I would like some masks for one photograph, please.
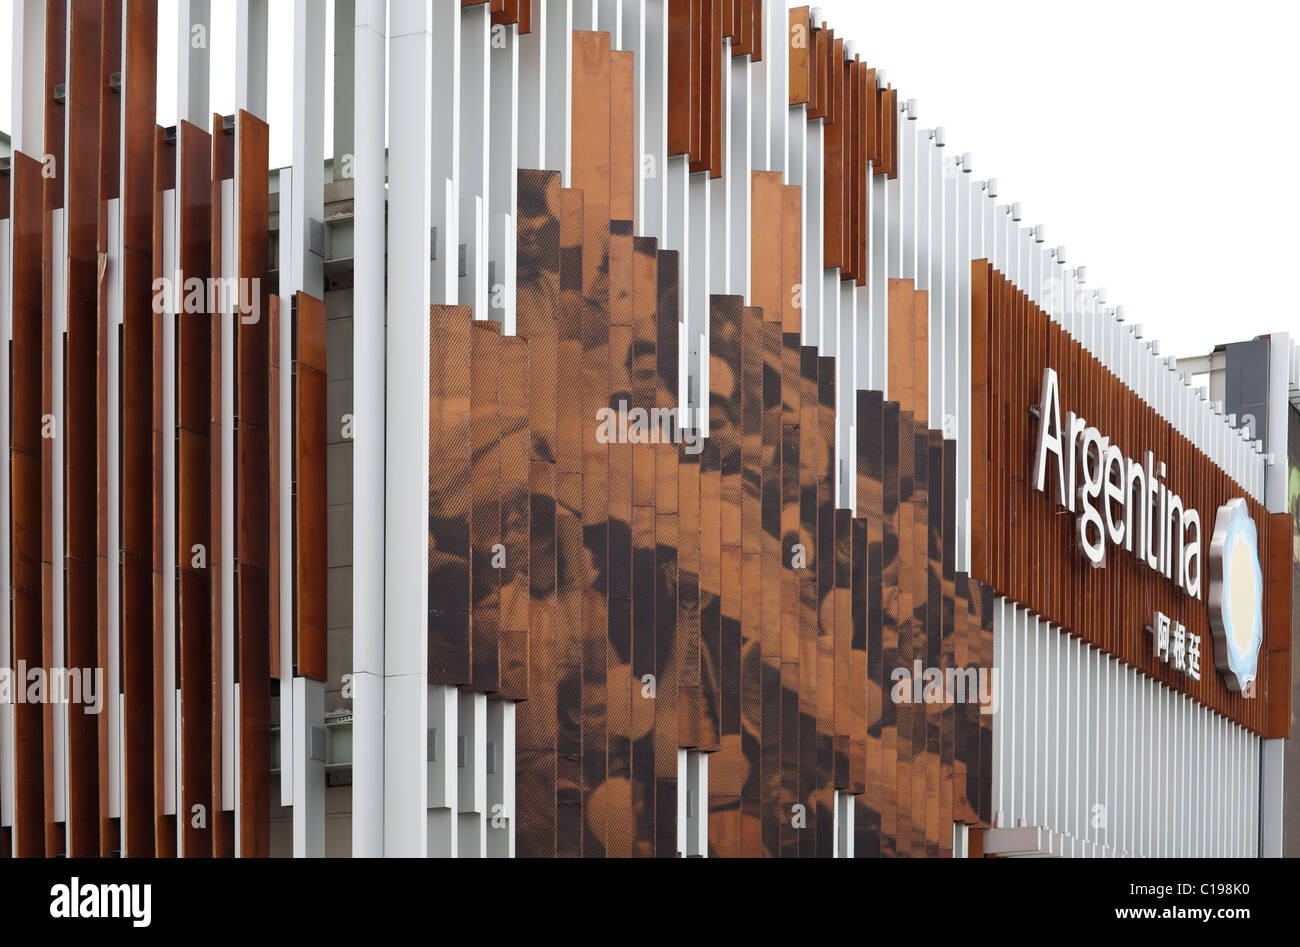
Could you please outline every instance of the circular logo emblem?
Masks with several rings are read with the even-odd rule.
[[[1258,554],[1258,540],[1256,528],[1243,499],[1235,498],[1219,507],[1209,551],[1209,579],[1208,602],[1211,628],[1213,633],[1215,665],[1230,691],[1243,692],[1256,678],[1259,651],[1263,637],[1262,614],[1263,579]]]

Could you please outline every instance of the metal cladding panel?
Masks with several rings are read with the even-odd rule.
[[[41,371],[14,372],[10,381],[11,441],[8,449],[10,469],[10,573],[12,661],[42,667],[41,547],[43,527],[41,454],[42,376]],[[40,163],[19,151],[12,156],[13,205],[11,210],[12,262],[11,279],[12,365],[41,365],[43,347],[42,268],[42,203]],[[13,712],[15,743],[13,853],[20,857],[45,856],[46,823],[44,811],[44,772],[41,704],[25,703],[16,705]]]
[[[472,316],[468,307],[436,306],[431,310],[431,372],[429,522],[429,680],[431,684],[465,684],[471,679],[470,644],[470,615],[473,602],[471,516],[472,492],[465,487],[472,482],[471,397],[471,338]]]
[[[239,850],[241,857],[262,857],[270,854],[270,784],[269,501],[269,349],[267,278],[268,242],[268,125],[242,110],[236,124],[236,188],[238,197],[237,264],[242,298],[246,286],[247,300],[237,307],[235,385],[236,581],[237,679],[240,686],[239,725]],[[257,311],[244,311],[251,304]]]
[[[1140,565],[1124,548],[1110,543],[1104,568],[1091,568],[1076,549],[1076,516],[1058,514],[1053,497],[1034,491],[1031,474],[1038,429],[1028,409],[1039,403],[1044,369],[1057,371],[1062,417],[1068,411],[1096,426],[1124,456],[1140,459],[1148,449],[1168,471],[1161,481],[1190,508],[1201,513],[1201,563],[1207,563],[1216,510],[1231,497],[1242,496],[1257,527],[1262,551],[1268,532],[1264,509],[1235,481],[1065,331],[1054,327],[1045,313],[985,260],[972,263],[973,427],[972,514],[973,574],[987,585],[1098,648],[1254,732],[1264,733],[1269,704],[1267,691],[1255,699],[1229,690],[1213,667],[1214,655],[1208,605],[1208,571],[1202,566],[1201,597],[1192,598],[1163,575]],[[1201,638],[1201,678],[1193,681],[1156,657],[1146,629],[1158,610]],[[1257,688],[1267,687],[1269,655],[1262,653]],[[1264,626],[1274,624],[1265,602]],[[1260,553],[1267,583],[1268,557]]]
[[[902,731],[903,715],[895,701],[885,698],[887,674],[900,665],[903,653],[901,643],[906,598],[903,586],[904,571],[902,560],[905,537],[900,529],[900,469],[899,442],[900,414],[896,401],[883,404],[881,438],[883,449],[882,559],[881,574],[882,592],[881,673],[882,700],[881,731],[880,855],[906,854],[897,839],[900,833],[898,800],[900,745],[907,737]]]
[[[529,416],[530,380],[529,347],[526,339],[508,335],[501,340],[500,424],[501,428],[501,527],[505,561],[500,577],[501,585],[499,663],[499,692],[504,699],[523,700],[528,697],[528,626],[530,610],[530,421]]]
[[[705,450],[712,469],[708,479],[717,485],[717,536],[718,564],[711,579],[716,585],[718,624],[706,643],[706,656],[713,669],[710,679],[716,688],[711,704],[718,723],[718,749],[710,763],[710,848],[721,856],[734,857],[741,855],[741,796],[746,776],[741,734],[742,570],[741,522],[743,409],[741,401],[742,369],[743,298],[736,296],[713,296],[710,304],[710,441],[714,446]]]
[[[96,454],[98,423],[96,388],[99,335],[97,321],[97,265],[100,180],[100,125],[103,73],[101,69],[103,8],[96,4],[72,6],[68,46],[65,144],[69,153],[87,156],[65,168],[64,224],[66,237],[63,390],[62,434],[64,542],[64,663],[67,668],[97,667],[97,477]],[[96,722],[84,713],[67,714],[67,855],[85,857],[99,854],[99,734]]]
[[[323,682],[327,679],[327,504],[326,459],[327,429],[325,335],[325,303],[301,292],[297,294],[295,311],[293,377],[293,516],[295,573],[293,613],[296,624],[294,666],[296,675]]]
[[[211,741],[212,779],[211,836],[213,857],[232,857],[234,853],[234,820],[221,803],[223,796],[223,737],[221,724],[223,711],[223,635],[217,632],[223,627],[223,589],[220,580],[211,583],[211,614],[212,728]],[[209,312],[211,367],[209,397],[210,412],[209,433],[211,501],[211,525],[208,564],[211,575],[220,575],[223,557],[230,558],[234,546],[234,537],[224,535],[221,503],[223,427],[222,396],[223,373],[230,370],[224,363],[222,346],[223,318],[212,318],[215,313]],[[211,254],[211,273],[214,277],[234,268],[235,261],[223,260],[223,182],[233,179],[235,164],[235,135],[224,130],[222,115],[213,114],[212,127],[223,131],[212,138],[211,171],[211,223],[209,243]]]
[[[499,324],[490,320],[476,320],[471,323],[470,468],[470,615],[468,647],[470,678],[455,683],[470,684],[475,691],[496,692],[499,681],[499,637],[502,539],[501,501],[500,351],[501,336]]]
[[[153,766],[153,807],[155,854],[161,857],[174,857],[176,840],[175,818],[165,814],[167,782],[175,775],[169,772],[166,715],[174,706],[174,693],[168,693],[166,673],[171,672],[174,689],[175,655],[174,624],[164,618],[164,544],[163,535],[167,517],[164,496],[164,392],[168,367],[164,365],[164,313],[154,312],[151,340],[151,409],[150,413],[152,526],[150,540],[152,631],[152,671],[153,703],[152,726]],[[162,277],[164,269],[164,191],[174,189],[175,156],[173,147],[167,143],[162,128],[155,128],[154,191],[153,203],[152,268],[154,279]],[[172,651],[172,667],[167,669],[169,647]]]

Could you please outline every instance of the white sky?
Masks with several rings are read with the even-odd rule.
[[[1105,287],[1108,303],[1125,305],[1126,317],[1162,341],[1162,354],[1200,354],[1216,344],[1280,330],[1300,335],[1300,306],[1285,288],[1300,247],[1300,176],[1288,168],[1289,156],[1300,153],[1300,112],[1295,105],[1295,37],[1300,34],[1300,5],[1269,0],[1240,0],[1228,7],[1194,0],[1092,0],[1081,2],[916,0],[867,4],[857,0],[820,0],[824,17],[840,36],[855,39],[862,58],[885,69],[903,99],[917,98],[922,126],[944,125],[949,149],[973,153],[975,176],[999,178],[999,201],[1023,203],[1025,225],[1043,223],[1049,245],[1066,245],[1069,265],[1088,265],[1089,285]],[[292,61],[291,4],[271,2],[270,109],[272,167],[289,163],[290,103],[282,95]],[[213,0],[212,106],[222,113],[233,110],[233,1]],[[160,7],[159,123],[175,120],[175,5],[163,0]],[[0,67],[0,130],[10,126],[10,69]],[[13,0],[0,0],[0,50],[9,51]],[[327,90],[332,82],[332,57],[326,57]]]
[[[1000,203],[1022,202],[1024,225],[1045,224],[1048,245],[1065,245],[1068,265],[1087,265],[1089,285],[1105,287],[1108,304],[1123,304],[1127,320],[1144,324],[1146,338],[1160,338],[1162,355],[1202,354],[1217,344],[1279,330],[1300,334],[1300,305],[1286,287],[1300,249],[1300,176],[1287,165],[1300,148],[1300,112],[1295,103],[1300,4],[1270,0],[1242,0],[1228,5],[1181,0],[1090,0],[1083,2],[909,0],[893,3],[823,0],[817,4],[836,35],[855,39],[861,58],[884,68],[901,99],[916,98],[922,126],[944,125],[948,149],[972,153],[976,178],[997,177]]]

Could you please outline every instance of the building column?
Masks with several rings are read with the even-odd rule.
[[[355,55],[354,98],[356,122],[354,152],[354,299],[353,588],[353,736],[352,855],[373,858],[384,854],[385,469],[386,299],[385,291],[386,205],[385,100],[387,13],[385,0],[356,0],[354,44]]]
[[[387,446],[385,531],[384,702],[384,854],[423,857],[427,851],[427,735],[428,533],[427,518],[428,492],[431,187],[431,115],[433,52],[433,9],[423,4],[394,4],[391,9],[389,178],[393,194],[402,196],[390,205],[388,221]],[[438,99],[450,91],[439,87]]]

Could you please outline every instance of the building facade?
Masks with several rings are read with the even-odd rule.
[[[1277,855],[1297,837],[1292,711],[1297,530],[1287,480],[1300,352],[1284,332],[1248,343],[1255,370],[1175,364],[1011,204],[818,9],[764,0],[293,0],[290,36],[270,30],[267,0],[235,0],[232,48],[217,44],[211,0],[179,0],[175,33],[160,32],[157,0],[13,0],[13,126],[0,217],[0,396],[9,463],[0,471],[1,614],[0,853],[6,856],[698,856],[742,857]],[[290,98],[292,163],[271,170],[267,97]],[[176,125],[157,124],[160,51],[176,49]],[[214,114],[208,76],[232,63],[237,108]]]

